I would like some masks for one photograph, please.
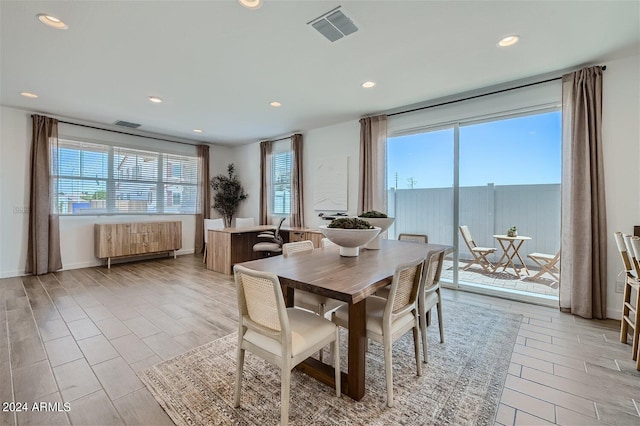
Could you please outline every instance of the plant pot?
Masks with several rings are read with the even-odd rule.
[[[355,229],[329,228],[325,225],[321,225],[319,228],[323,235],[332,242],[340,247],[340,255],[347,257],[354,257],[359,255],[359,247],[374,239],[379,233],[382,228],[376,227],[372,229]]]
[[[380,242],[382,238],[382,234],[392,225],[395,219],[390,217],[388,218],[360,218],[360,219],[368,221],[372,226],[381,228],[380,233],[373,239],[369,242],[363,246],[367,249],[380,249]]]

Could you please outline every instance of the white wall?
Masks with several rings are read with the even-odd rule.
[[[603,139],[605,171],[605,184],[607,213],[608,257],[607,268],[608,272],[607,317],[621,319],[622,294],[615,292],[617,274],[623,269],[613,236],[613,232],[633,233],[633,225],[640,225],[640,176],[638,169],[640,158],[640,55],[605,63],[608,68],[604,71],[603,88]]]
[[[28,214],[13,212],[29,206],[29,183],[31,132],[31,112],[1,106],[0,114],[0,278],[25,274],[28,231]],[[102,263],[94,256],[93,223],[101,223],[181,220],[183,239],[179,254],[194,253],[195,215],[144,215],[102,216],[60,216],[61,254],[64,269],[70,269],[98,265]],[[75,126],[60,124],[59,131],[61,137],[81,137],[89,140],[120,143],[144,148],[151,146],[178,153],[196,153],[195,146],[123,135]],[[229,148],[211,145],[210,154],[211,176],[226,170],[226,165],[231,158],[232,152]]]
[[[235,167],[235,171],[245,191],[248,195],[247,199],[240,204],[236,217],[253,217],[256,224],[259,223],[260,211],[260,155],[259,142],[244,145],[234,148],[231,162],[233,162]],[[226,173],[226,164],[224,172]]]

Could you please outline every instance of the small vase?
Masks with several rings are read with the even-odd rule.
[[[510,237],[517,237],[517,231],[508,231],[507,236]]]

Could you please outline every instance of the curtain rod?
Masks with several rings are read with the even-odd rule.
[[[266,140],[264,141],[273,142],[281,141],[283,140],[290,139],[295,135],[299,133],[294,133],[289,136],[283,137],[276,139],[270,140]]]
[[[409,113],[432,108],[456,103],[460,102],[474,99],[482,97],[501,93],[509,91],[528,87],[553,81],[559,80],[563,77],[560,76],[536,82],[521,85],[509,88],[494,91],[482,94],[475,95],[466,97],[461,99],[453,100],[440,103],[398,112],[387,114],[387,117]],[[606,70],[606,65],[602,67],[602,71]]]
[[[58,119],[58,122],[71,125],[93,129],[111,132],[126,135],[156,140],[169,142],[183,144],[187,145],[194,146],[202,145],[202,143],[197,144],[199,145],[174,140],[166,139],[158,137],[137,134],[116,130],[109,129],[83,124],[76,123]]]

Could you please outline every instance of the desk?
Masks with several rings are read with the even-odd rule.
[[[358,257],[340,257],[338,247],[333,246],[289,257],[279,256],[246,262],[241,265],[251,269],[276,273],[286,290],[287,305],[292,306],[294,291],[298,289],[318,294],[342,301],[347,303],[349,308],[348,358],[348,373],[342,373],[342,392],[356,400],[361,400],[365,393],[366,307],[366,298],[390,283],[397,265],[418,258],[426,258],[434,251],[453,249],[445,245],[409,243],[393,240],[381,240],[381,250],[361,250]],[[310,358],[300,365],[300,369],[311,376],[329,385],[334,387],[334,371],[332,367],[314,359]]]
[[[519,254],[519,250],[524,242],[532,239],[531,237],[523,236],[510,237],[506,235],[492,235],[499,243],[503,250],[503,254],[495,267],[495,271],[498,272],[498,267],[503,266],[503,273],[510,266],[518,276],[524,268],[527,275],[529,275],[529,271],[524,261]],[[519,272],[513,261],[514,257],[520,260],[522,267]]]
[[[262,253],[253,251],[253,245],[261,241],[257,236],[264,231],[274,231],[277,227],[273,225],[260,225],[251,227],[241,228],[234,227],[219,229],[212,229],[208,230],[208,244],[209,244],[206,268],[211,270],[229,275],[233,273],[232,269],[234,264],[264,257]],[[314,246],[319,247],[323,235],[318,231],[305,228],[291,227],[281,227],[280,234],[283,238],[285,242],[307,239],[314,241]]]

